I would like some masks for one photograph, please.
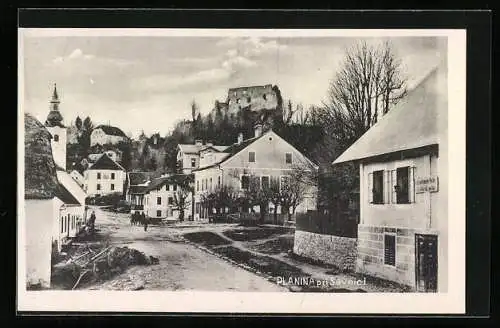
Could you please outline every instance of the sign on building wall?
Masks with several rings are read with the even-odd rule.
[[[430,176],[428,177],[418,177],[416,181],[416,193],[433,192],[437,192],[438,190],[438,177],[436,176]]]

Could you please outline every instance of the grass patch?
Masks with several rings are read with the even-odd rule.
[[[274,235],[279,235],[284,234],[291,233],[290,228],[280,227],[258,227],[256,228],[238,229],[228,230],[223,232],[224,235],[229,238],[236,241],[248,241],[268,238]]]
[[[285,236],[279,236],[278,238],[266,241],[263,243],[248,246],[253,250],[267,254],[274,254],[287,253],[293,249],[294,241],[294,235],[287,235]]]
[[[206,231],[197,232],[187,233],[182,236],[190,241],[203,246],[211,247],[231,244],[231,242],[212,232]]]
[[[241,264],[244,264],[258,271],[269,274],[273,277],[282,277],[286,279],[299,276],[303,277],[310,276],[301,270],[301,269],[288,264],[273,258],[255,255],[247,251],[231,246],[227,246],[225,247],[221,247],[214,250],[216,252],[231,259],[232,260]]]

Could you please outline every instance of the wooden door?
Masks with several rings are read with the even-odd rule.
[[[417,291],[422,292],[437,292],[437,272],[438,268],[437,253],[437,244],[438,240],[436,235],[415,234],[415,257],[416,268],[415,270],[416,286]]]

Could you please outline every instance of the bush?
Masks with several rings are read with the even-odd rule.
[[[346,216],[342,216],[336,217],[315,211],[309,211],[311,212],[297,214],[296,219],[296,230],[306,231],[314,233],[332,235],[344,237],[357,238],[357,220],[349,218]]]

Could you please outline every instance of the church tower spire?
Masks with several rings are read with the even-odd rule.
[[[52,98],[50,102],[50,110],[46,120],[45,125],[48,127],[52,127],[57,126],[64,127],[62,123],[63,119],[63,118],[60,112],[59,107],[60,102],[57,90],[57,87],[55,83]]]
[[[52,154],[55,162],[58,167],[66,171],[66,153],[67,131],[66,127],[62,124],[63,118],[59,109],[60,99],[57,90],[56,84],[54,84],[54,88],[51,99],[50,104],[50,110],[45,123],[47,130],[51,133],[52,137],[51,142]]]

